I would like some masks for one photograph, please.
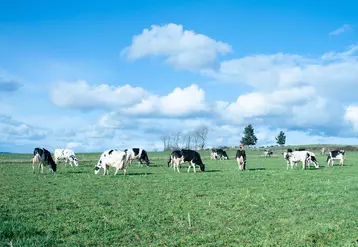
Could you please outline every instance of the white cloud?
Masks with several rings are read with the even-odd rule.
[[[182,89],[178,87],[173,90],[172,92],[165,96],[160,96],[154,95],[129,108],[123,110],[124,113],[132,115],[144,115],[172,117],[176,117],[187,116],[191,114],[199,114],[202,112],[206,112],[209,110],[206,104],[205,99],[205,94],[204,90],[198,87],[199,86],[194,84]]]
[[[344,115],[344,119],[352,125],[354,130],[357,132],[358,132],[358,106],[351,105],[346,108]]]
[[[171,23],[164,26],[152,25],[150,30],[145,28],[142,33],[133,37],[131,45],[125,48],[121,53],[125,55],[130,59],[133,60],[148,56],[162,56],[166,57],[166,62],[179,69],[198,70],[209,66],[213,64],[217,58],[217,54],[225,54],[231,52],[232,50],[231,46],[220,41],[216,41],[209,37],[190,30],[183,30],[183,26]]]
[[[150,93],[141,88],[128,85],[122,87],[118,86],[112,86],[105,84],[89,86],[85,81],[80,81],[75,83],[61,83],[51,89],[51,98],[54,104],[61,107],[65,107],[75,109],[85,109],[89,110],[96,109],[109,109],[124,115],[141,116],[148,116],[181,117],[189,116],[191,114],[200,114],[209,110],[205,101],[205,91],[194,84],[184,88],[175,88],[172,92],[167,95],[161,96]],[[113,127],[119,126],[120,122],[113,122],[109,124]]]
[[[250,56],[221,62],[220,66],[218,70],[205,70],[201,72],[205,75],[222,81],[247,84],[251,86],[256,90],[263,91],[269,91],[275,88],[288,88],[306,85],[313,86],[317,88],[324,89],[340,88],[342,86],[355,84],[358,79],[358,64],[357,57],[353,56],[358,47],[352,45],[346,52],[340,53],[326,53],[320,58],[313,59],[311,58],[306,58],[296,55],[282,54]]]
[[[84,109],[117,109],[139,102],[143,97],[147,97],[149,94],[143,89],[139,87],[133,87],[127,84],[121,87],[119,86],[112,86],[105,84],[95,85],[91,85],[84,81],[78,81],[73,83],[65,82],[56,83],[51,90],[51,99],[54,104],[58,106],[71,108]]]
[[[26,123],[12,119],[12,117],[10,116],[4,115],[0,115],[0,138],[2,141],[27,140],[40,140],[45,138],[48,133],[48,131],[42,128],[37,128]]]
[[[330,36],[338,35],[342,33],[353,29],[352,28],[349,24],[344,24],[343,26],[335,30],[330,32],[329,35]]]
[[[345,60],[351,58],[352,55],[356,54],[356,53],[358,50],[358,45],[351,45],[346,51],[338,53],[336,52],[332,52],[324,53],[322,57],[320,57],[324,60]]]
[[[216,110],[222,118],[230,122],[239,123],[243,123],[257,119],[263,119],[273,117],[277,119],[277,122],[282,125],[286,124],[282,120],[288,120],[298,124],[314,123],[318,114],[326,108],[325,100],[317,95],[315,88],[307,86],[288,89],[275,90],[271,92],[256,92],[240,95],[235,102],[218,102]],[[330,119],[319,118],[319,123],[322,124]],[[316,117],[312,117],[312,115],[316,115]]]

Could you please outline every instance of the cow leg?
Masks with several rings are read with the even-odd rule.
[[[192,164],[194,171],[195,174],[196,172],[196,166],[195,168],[196,164],[192,162],[190,163]]]
[[[118,172],[119,170],[119,167],[115,167],[115,171],[114,175],[115,177]]]
[[[340,163],[342,167],[344,163],[344,159],[341,159],[340,162]]]
[[[105,163],[103,166],[104,172],[103,174],[105,177],[107,169],[107,165]]]
[[[127,167],[125,167],[123,168],[124,174],[125,177],[127,174]]]

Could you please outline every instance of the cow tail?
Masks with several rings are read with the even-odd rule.
[[[328,154],[326,162],[328,162],[330,159],[330,154]]]

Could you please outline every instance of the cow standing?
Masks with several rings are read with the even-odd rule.
[[[147,167],[149,167],[150,162],[148,156],[147,152],[143,149],[139,148],[133,148],[131,149],[125,149],[124,151],[126,154],[126,162],[130,164],[131,166],[132,161],[136,159],[137,161],[138,159],[141,165],[143,160],[145,162]]]
[[[236,155],[236,159],[238,163],[238,168],[239,172],[241,170],[246,170],[246,154],[245,150],[237,150]]]
[[[53,173],[55,173],[57,169],[57,165],[56,164],[52,158],[51,154],[48,150],[44,148],[40,148],[36,147],[33,152],[33,163],[32,165],[33,169],[33,173],[35,173],[34,168],[35,170],[35,163],[38,163],[39,165],[39,171],[41,168],[41,173],[43,173],[43,169],[44,165],[46,165],[50,166],[50,171],[51,169]]]
[[[193,150],[185,149],[180,149],[182,150],[177,150],[173,151],[170,157],[168,163],[168,167],[171,162],[173,165],[175,171],[176,168],[179,173],[179,168],[180,164],[186,162],[190,162],[190,164],[188,168],[188,173],[190,172],[190,168],[193,167],[194,173],[196,173],[196,169],[195,166],[197,165],[199,166],[201,171],[204,172],[205,170],[205,165],[202,161],[199,153]]]
[[[65,161],[65,167],[69,162],[72,168],[74,166],[71,164],[74,164],[76,168],[78,165],[78,160],[73,151],[69,149],[55,149],[54,152],[54,159],[57,164],[60,161]]]
[[[327,157],[327,162],[328,168],[331,164],[333,168],[334,162],[334,160],[339,160],[341,166],[343,166],[344,162],[344,158],[345,152],[344,150],[332,150],[334,151],[330,151]]]
[[[270,150],[264,150],[264,156],[267,157],[271,157],[272,154],[273,156],[273,151],[269,149]]]
[[[297,163],[302,162],[302,169],[305,169],[307,164],[308,166],[310,162],[314,163],[315,168],[319,168],[319,165],[314,153],[307,151],[292,151],[292,149],[288,149],[286,153],[285,151],[285,158],[287,161],[287,169],[289,169],[289,165],[291,165],[291,170],[295,164],[297,167]]]
[[[111,150],[104,151],[101,155],[96,167],[95,168],[95,174],[99,173],[101,168],[103,168],[104,172],[103,176],[104,175],[108,175],[108,168],[110,167],[114,167],[115,171],[114,175],[116,175],[117,174],[119,170],[124,170],[124,175],[126,175],[127,164],[126,159],[126,153],[122,151],[119,151],[115,149],[109,149]]]
[[[170,167],[174,165],[175,164],[175,160],[177,157],[181,157],[182,155],[181,156],[181,151],[179,150],[174,150],[170,155],[168,163],[168,167]],[[180,163],[178,166],[180,167],[180,164],[184,163],[184,162],[182,159]]]
[[[227,160],[229,159],[227,153],[222,149],[212,149],[211,152],[211,159],[214,160],[218,159]]]

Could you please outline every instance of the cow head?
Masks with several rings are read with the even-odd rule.
[[[308,156],[306,161],[307,163],[310,162],[314,163],[315,168],[317,169],[319,168],[319,164],[315,156],[312,154],[307,153],[307,157]]]
[[[205,170],[205,163],[204,165],[203,163],[199,165],[201,171],[204,172]]]
[[[69,158],[73,163],[77,168],[78,166],[78,159],[73,155],[72,154]]]

